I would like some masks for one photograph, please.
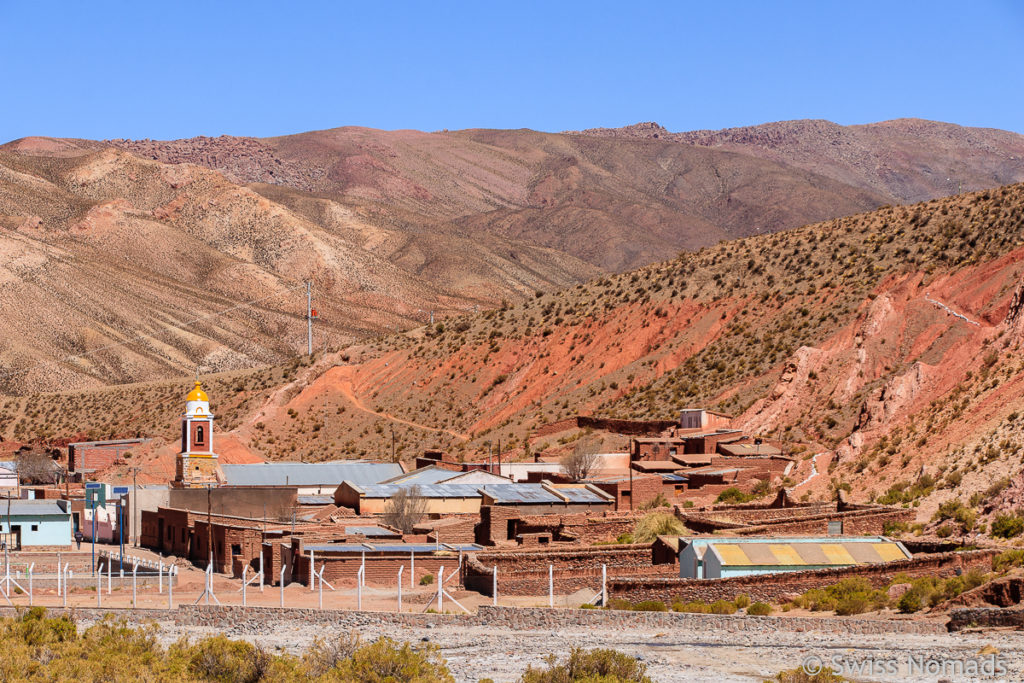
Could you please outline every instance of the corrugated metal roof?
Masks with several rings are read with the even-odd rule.
[[[349,535],[359,535],[381,537],[391,536],[394,537],[400,536],[400,534],[388,529],[377,526],[345,526],[345,533]]]
[[[57,500],[30,500],[10,499],[10,514],[13,516],[67,516],[69,513],[61,506]],[[8,509],[8,502],[4,500],[0,500],[0,516],[6,516]]]
[[[428,484],[440,483],[466,473],[465,472],[448,470],[434,466],[428,466],[378,483]]]
[[[825,542],[787,542],[780,540],[749,542],[711,542],[707,544],[721,560],[723,565],[738,566],[844,566],[881,563],[910,558],[909,554],[896,542],[871,539],[863,541]]]
[[[349,544],[335,544],[307,545],[303,547],[307,551],[330,553],[371,553],[376,552],[409,553],[458,552],[458,551],[471,552],[483,550],[482,546],[474,544],[402,544],[353,543]]]
[[[583,486],[556,486],[554,488],[558,494],[565,497],[569,502],[576,503],[601,503],[606,502],[611,499],[606,495],[597,492]]]
[[[406,484],[359,484],[353,487],[361,492],[366,498],[388,498],[403,490],[416,486],[421,497],[432,498],[480,498],[479,486],[474,484]]]
[[[528,483],[521,484],[501,484],[485,485],[479,488],[496,502],[503,503],[535,503],[539,504],[554,503],[560,503],[564,500],[550,491],[544,488],[542,484]]]
[[[297,495],[297,501],[299,505],[332,505],[334,501],[332,496],[328,495]]]
[[[293,463],[227,464],[220,466],[228,486],[298,486],[339,485],[343,480],[358,484],[374,484],[402,474],[401,466],[396,463],[390,463],[363,461],[337,461],[322,463]]]

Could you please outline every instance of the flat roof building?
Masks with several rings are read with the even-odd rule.
[[[405,474],[400,464],[394,463],[349,460],[317,463],[298,463],[292,462],[245,464],[226,464],[220,466],[224,485],[235,487],[254,487],[285,486],[296,487],[298,495],[332,495],[344,480],[357,484],[375,484]]]

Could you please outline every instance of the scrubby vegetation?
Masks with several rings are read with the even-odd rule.
[[[555,655],[547,659],[547,668],[541,669],[530,666],[520,679],[520,683],[654,683],[646,674],[647,665],[635,658],[609,649],[598,649],[586,651],[581,648],[573,648],[566,660],[560,663]]]
[[[682,522],[671,513],[663,512],[654,512],[644,516],[637,522],[632,535],[632,543],[651,543],[660,535],[673,535],[677,536],[685,533],[686,529]]]
[[[215,636],[193,641],[182,640],[163,648],[156,638],[156,627],[133,628],[109,616],[80,633],[72,619],[47,617],[44,608],[30,608],[19,617],[0,620],[0,646],[5,654],[0,659],[0,681],[56,681],[75,680],[135,683],[139,681],[176,681],[201,683],[281,683],[297,681],[316,681],[340,683],[433,683],[453,680],[435,645],[414,646],[385,638],[365,644],[356,636],[344,636],[334,641],[318,640],[302,655],[271,654],[247,642]]]

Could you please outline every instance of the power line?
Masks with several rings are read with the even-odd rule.
[[[0,376],[9,377],[15,374],[26,373],[38,368],[79,359],[104,351],[129,345],[146,338],[156,339],[158,335],[173,329],[180,329],[193,324],[218,317],[236,310],[257,304],[293,291],[306,288],[308,286],[304,283],[258,299],[241,303],[228,308],[178,323],[165,325],[163,329],[155,333],[138,333],[128,340],[114,343],[99,347],[83,353],[71,354],[55,359],[42,362],[32,366],[4,370]]]

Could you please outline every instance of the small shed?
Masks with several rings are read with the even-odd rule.
[[[876,564],[909,559],[913,556],[902,544],[884,537],[810,537],[804,538],[716,537],[681,539],[679,551],[680,577],[710,579],[820,569],[832,569],[865,564]]]

